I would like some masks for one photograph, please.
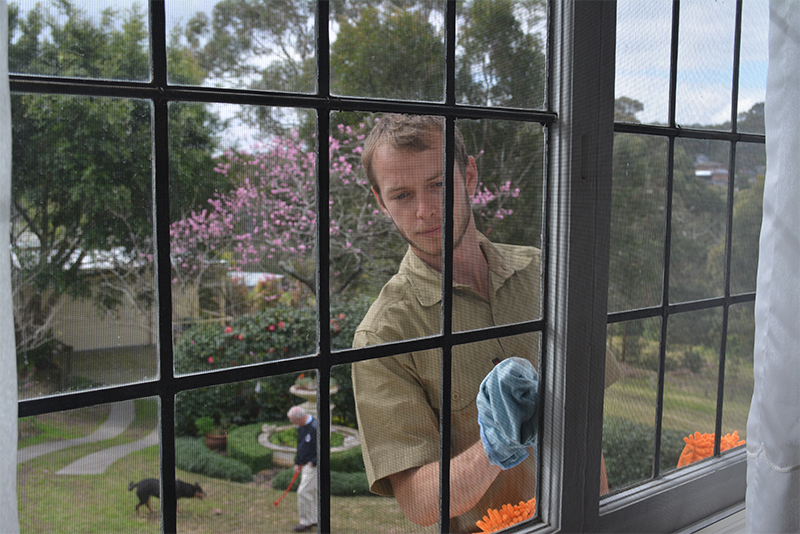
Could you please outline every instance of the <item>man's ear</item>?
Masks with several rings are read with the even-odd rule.
[[[383,202],[381,195],[376,191],[374,187],[372,187],[371,190],[374,196],[377,201],[379,206],[385,215],[391,219],[391,217]]]

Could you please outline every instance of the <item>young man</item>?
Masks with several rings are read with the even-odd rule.
[[[317,523],[317,421],[300,406],[293,406],[288,413],[288,418],[297,428],[297,448],[294,469],[294,473],[300,473],[300,481],[297,492],[299,523],[292,529],[297,532],[301,532],[313,528]]]
[[[425,116],[384,115],[367,138],[361,158],[378,204],[410,246],[397,274],[386,284],[355,333],[353,346],[358,347],[440,334],[441,268],[442,264],[443,119]],[[404,514],[415,523],[428,526],[438,520],[440,361],[438,349],[353,363],[353,382],[364,458],[371,490],[378,494],[395,496]],[[456,130],[453,225],[453,332],[536,319],[540,316],[540,253],[536,248],[493,244],[476,230],[468,199],[476,190],[478,179],[474,158],[467,155],[462,138]],[[535,460],[532,454],[516,467],[505,470],[489,462],[480,438],[476,398],[481,382],[497,362],[510,357],[522,357],[538,365],[538,340],[534,333],[456,346],[453,351],[451,450],[451,531],[471,532],[488,509],[530,500],[535,494]],[[613,360],[607,367],[606,384],[616,381],[618,368]]]

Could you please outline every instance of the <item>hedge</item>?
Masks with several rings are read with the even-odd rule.
[[[608,417],[604,419],[603,432],[603,448],[607,471],[609,487],[615,489],[645,480],[652,476],[654,440],[654,429],[652,425],[638,423],[619,417]],[[685,445],[683,438],[692,432],[662,429],[660,465],[665,469],[676,468],[679,457]]]
[[[279,304],[272,308],[238,317],[227,327],[214,323],[194,326],[182,333],[175,342],[175,367],[177,373],[193,373],[312,353],[316,350],[316,315],[313,308],[294,308],[285,304]],[[298,375],[288,374],[260,380],[254,380],[180,392],[176,399],[175,428],[177,435],[198,435],[194,423],[199,417],[210,416],[218,424],[224,421],[241,426],[271,420],[285,420],[287,410],[302,401],[288,392]],[[331,303],[331,344],[334,351],[350,348],[355,330],[368,309],[370,301],[362,296],[345,302],[335,301]],[[356,419],[349,364],[333,367],[331,374],[340,388],[333,401],[336,406],[333,414],[335,423],[355,427]]]
[[[251,482],[253,478],[253,473],[250,467],[243,462],[214,453],[205,446],[202,439],[187,437],[178,437],[176,441],[176,467],[182,470],[207,476],[237,482]]]
[[[257,473],[263,470],[272,468],[273,464],[273,452],[269,449],[259,444],[258,437],[262,431],[262,423],[255,424],[238,427],[228,433],[227,446],[227,450],[229,457],[239,461],[249,466],[253,473]]]
[[[346,472],[331,471],[330,475],[331,481],[331,495],[340,496],[370,496],[374,495],[369,490],[367,478],[365,472],[346,473]],[[272,479],[272,488],[278,490],[285,491],[293,476],[293,469],[289,468],[280,472]],[[292,487],[291,491],[296,491],[299,484],[296,482]]]

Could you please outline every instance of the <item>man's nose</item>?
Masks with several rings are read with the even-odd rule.
[[[427,219],[435,216],[441,208],[442,198],[437,195],[423,195],[419,197],[417,208],[417,218],[422,219]]]

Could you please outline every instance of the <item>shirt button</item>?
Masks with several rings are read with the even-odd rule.
[[[452,396],[453,400],[459,400],[460,397],[458,393],[453,393]]]

